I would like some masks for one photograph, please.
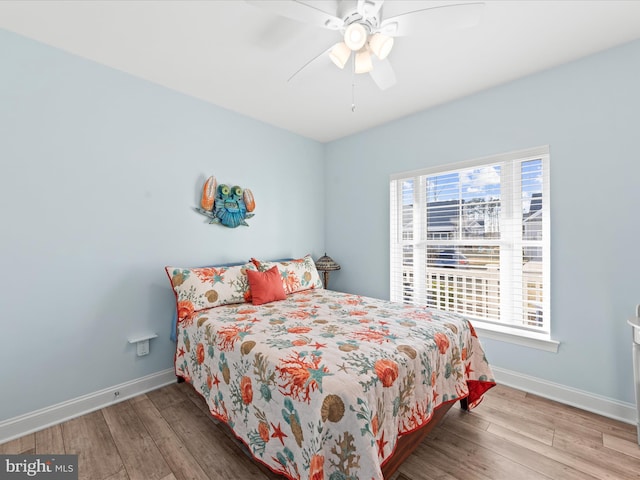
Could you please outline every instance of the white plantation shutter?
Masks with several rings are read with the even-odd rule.
[[[440,168],[395,174],[390,181],[391,289],[390,296],[393,301],[427,305],[443,310],[463,313],[485,328],[499,330],[506,326],[510,333],[548,336],[550,330],[549,317],[549,147],[539,147]]]

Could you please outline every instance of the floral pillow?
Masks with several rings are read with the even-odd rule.
[[[286,295],[300,291],[316,288],[322,288],[323,284],[311,255],[307,255],[303,258],[277,262],[261,261],[254,258],[251,259],[260,272],[264,272],[277,265],[281,277]]]
[[[195,268],[165,267],[176,297],[178,322],[190,317],[197,311],[222,305],[247,302],[251,300],[248,280],[246,270],[256,271],[257,267],[252,263],[225,267],[207,267]]]

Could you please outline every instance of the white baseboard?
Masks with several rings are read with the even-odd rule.
[[[635,404],[624,402],[548,381],[516,372],[492,366],[493,371],[497,382],[524,391],[565,404],[630,424],[636,424],[638,414]]]
[[[0,444],[43,429],[48,427],[133,397],[169,384],[176,382],[175,370],[171,368],[98,391],[38,410],[0,422]]]

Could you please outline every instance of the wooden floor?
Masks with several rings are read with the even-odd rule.
[[[450,410],[445,419],[401,467],[395,479],[426,480],[478,479],[497,480],[557,479],[568,480],[611,479],[640,479],[640,448],[637,444],[635,427],[499,385],[487,393],[482,404],[469,414],[456,407]],[[0,453],[9,454],[79,454],[79,479],[95,480],[216,479],[282,479],[249,459],[233,438],[206,413],[204,402],[187,384],[175,384],[0,445]]]

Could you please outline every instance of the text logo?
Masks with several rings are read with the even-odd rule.
[[[47,480],[78,480],[78,455],[0,455],[0,480],[46,479]]]

